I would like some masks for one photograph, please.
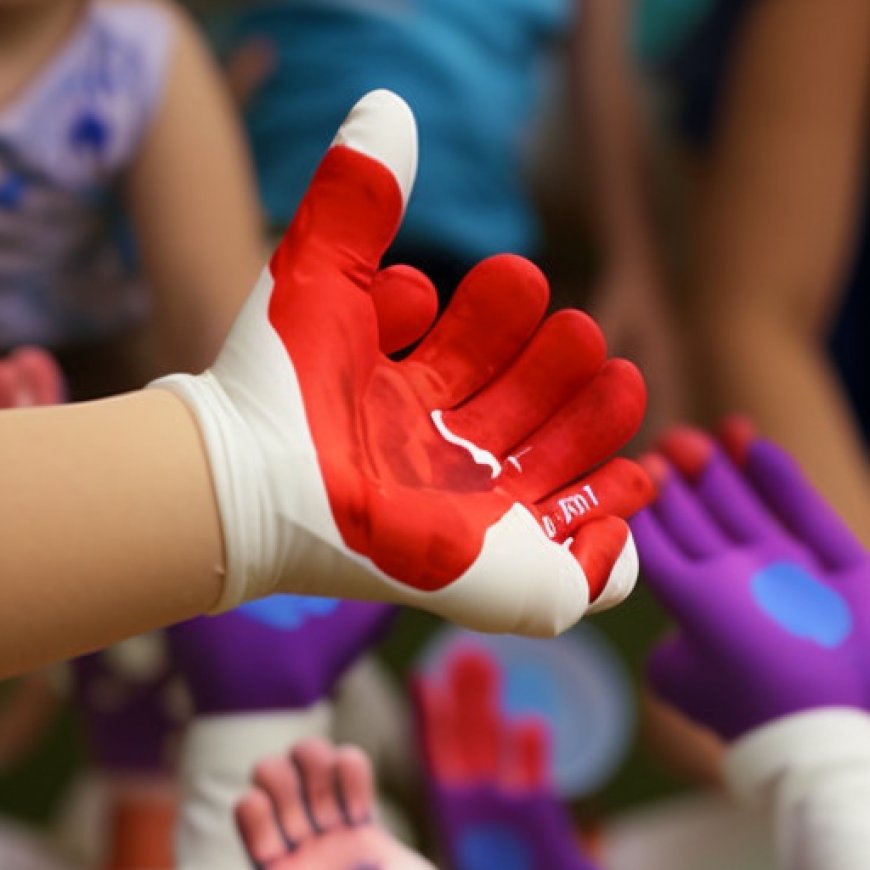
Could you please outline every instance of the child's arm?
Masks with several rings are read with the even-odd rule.
[[[212,361],[244,298],[262,266],[264,251],[260,235],[261,225],[251,165],[243,135],[219,75],[194,25],[182,12],[167,6],[175,21],[174,42],[164,98],[131,173],[127,193],[146,279],[155,296],[157,323],[163,351],[162,370],[199,371]]]
[[[679,418],[682,401],[678,361],[678,337],[671,322],[652,213],[650,157],[640,95],[640,84],[630,56],[630,4],[624,0],[585,0],[579,6],[572,45],[575,106],[583,149],[582,158],[589,162],[582,170],[592,196],[592,207],[601,250],[601,262],[593,296],[594,314],[601,324],[612,350],[639,363],[649,381],[651,392],[651,421],[655,428]]]
[[[702,397],[716,402],[715,415],[738,409],[753,416],[762,430],[797,456],[812,479],[867,545],[870,541],[868,457],[843,392],[826,357],[825,344],[852,243],[867,152],[866,122],[870,83],[870,1],[843,1],[835,15],[812,0],[753,4],[736,51],[721,123],[698,215],[692,282],[692,336],[706,382]]]

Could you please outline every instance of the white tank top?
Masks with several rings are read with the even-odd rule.
[[[0,350],[27,342],[58,348],[109,337],[145,316],[147,298],[134,272],[130,245],[117,206],[122,175],[132,164],[162,100],[175,27],[167,10],[147,0],[98,0],[90,3],[74,33],[19,97],[0,110]]]

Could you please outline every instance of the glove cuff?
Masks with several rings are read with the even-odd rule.
[[[211,370],[199,375],[173,374],[151,382],[147,388],[164,389],[178,396],[190,409],[197,420],[207,453],[223,532],[225,574],[222,592],[212,612],[219,613],[232,609],[247,600],[267,594],[274,588],[274,579],[268,576],[266,554],[272,551],[267,545],[271,537],[271,517],[266,510],[263,497],[266,465],[256,440],[237,409]]]
[[[772,722],[748,732],[731,746],[725,758],[724,771],[726,782],[733,795],[743,803],[756,806],[765,802],[769,789],[786,776],[813,779],[820,772],[824,773],[832,768],[854,765],[870,766],[870,715],[859,709],[831,707],[797,713]]]
[[[333,710],[327,702],[320,702],[304,710],[289,712],[204,716],[195,719],[186,735],[182,749],[180,772],[182,803],[176,842],[177,859],[180,870],[232,870],[249,865],[234,823],[234,806],[250,785],[255,764],[269,756],[285,755],[294,743],[308,737],[329,735]]]

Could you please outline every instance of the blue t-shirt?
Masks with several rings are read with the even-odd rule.
[[[559,38],[569,30],[574,3],[567,0],[284,0],[250,6],[238,13],[232,27],[234,44],[256,34],[273,40],[279,52],[278,69],[248,107],[247,126],[252,139],[262,198],[271,219],[279,228],[288,222],[318,162],[352,103],[371,89],[387,87],[405,97],[418,117],[421,168],[399,241],[408,246],[445,250],[455,257],[476,260],[497,251],[533,252],[539,239],[537,225],[524,187],[523,161],[542,95],[547,61]]]

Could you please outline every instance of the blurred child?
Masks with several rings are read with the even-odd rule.
[[[691,319],[702,395],[712,416],[739,411],[750,414],[765,432],[795,454],[812,478],[865,543],[870,543],[868,440],[870,436],[870,381],[866,378],[870,237],[866,197],[868,107],[870,98],[870,1],[847,0],[833,16],[811,0],[764,4],[755,0],[717,0],[703,25],[681,51],[673,73],[682,101],[682,134],[697,159],[701,178],[697,214],[692,226]]]
[[[217,76],[193,27],[171,4],[153,0],[1,0],[0,5],[0,351],[28,342],[53,349],[63,362],[75,398],[139,386],[156,368],[199,369],[211,360],[260,264],[259,223],[244,147]],[[163,360],[146,362],[131,349],[153,308],[159,332]],[[132,221],[134,246],[126,242],[122,213]]]

